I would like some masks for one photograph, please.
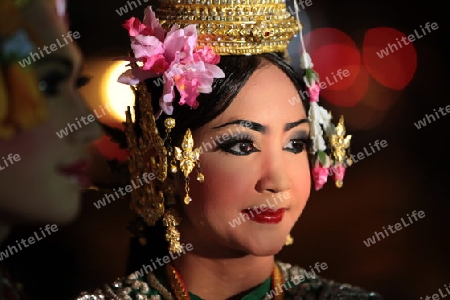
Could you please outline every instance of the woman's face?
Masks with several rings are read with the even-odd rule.
[[[229,256],[240,256],[248,254],[263,256],[276,254],[284,245],[286,238],[304,208],[310,193],[310,173],[307,151],[305,147],[309,134],[309,125],[304,108],[299,104],[292,106],[288,100],[299,95],[292,82],[279,68],[272,64],[266,64],[253,74],[229,107],[215,119],[192,133],[196,147],[201,147],[202,153],[200,157],[202,171],[205,178],[203,183],[197,183],[195,170],[190,179],[190,195],[193,201],[188,205],[184,205],[185,217],[181,224],[181,236],[184,242],[192,243],[195,249],[206,255]]]
[[[11,140],[0,140],[0,220],[6,224],[44,222],[66,223],[74,218],[79,210],[80,184],[85,178],[82,170],[88,161],[87,144],[100,137],[101,132],[97,123],[92,122],[87,125],[80,122],[82,126],[62,138],[58,137],[56,133],[63,129],[70,123],[77,124],[75,119],[81,120],[82,117],[87,117],[90,113],[78,90],[83,81],[81,77],[81,57],[76,45],[67,38],[68,31],[54,13],[48,1],[32,1],[23,13],[26,20],[42,42],[41,51],[46,44],[47,50],[42,57],[31,64],[37,74],[39,85],[47,100],[49,116],[44,122],[27,131],[19,132]],[[58,38],[62,47],[49,51],[51,45],[57,43]],[[66,37],[67,45],[62,35]]]

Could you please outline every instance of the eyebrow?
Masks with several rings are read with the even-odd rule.
[[[67,69],[68,73],[72,73],[74,66],[73,61],[68,58],[64,56],[56,55],[52,55],[48,56],[45,56],[42,58],[36,61],[36,65],[40,65],[48,63],[57,63],[62,65]]]
[[[217,129],[232,125],[239,125],[264,134],[265,133],[267,128],[263,125],[259,123],[246,120],[237,119],[239,120],[234,120],[215,127],[213,127],[213,129]],[[304,123],[310,123],[309,119],[305,118],[303,118],[298,121],[290,123],[286,123],[284,129],[285,133],[286,132]]]
[[[309,124],[310,123],[309,119],[305,118],[303,119],[301,119],[298,121],[290,123],[286,123],[285,126],[285,127],[284,131],[286,132],[300,125],[301,124],[305,123]]]

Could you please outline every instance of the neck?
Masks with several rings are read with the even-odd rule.
[[[204,299],[228,299],[243,292],[251,289],[262,283],[272,274],[274,267],[274,256],[256,257],[258,256],[248,255],[237,258],[210,258],[198,255],[193,251],[181,256],[172,262],[179,272],[189,292],[193,293]]]

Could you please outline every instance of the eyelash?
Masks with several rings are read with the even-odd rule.
[[[296,154],[303,152],[305,150],[309,151],[310,143],[310,139],[307,137],[304,136],[293,139],[291,139],[290,142],[296,141],[294,142],[299,142],[302,146],[300,150],[293,150],[286,148],[284,148],[282,149],[293,153]]]
[[[62,81],[64,81],[64,76],[55,73],[48,76],[39,81],[39,88],[45,95],[49,97],[53,97],[57,96],[58,92],[58,88]],[[90,82],[91,78],[92,77],[84,75],[79,77],[78,77],[75,82],[75,88],[78,89],[86,85]]]
[[[247,135],[241,135],[243,136],[238,136],[231,140],[226,142],[221,143],[217,146],[221,150],[228,153],[239,156],[245,156],[250,154],[254,152],[258,152],[262,151],[258,149],[254,146],[255,140],[251,136]],[[296,138],[291,139],[288,143],[295,142],[299,142],[302,146],[300,150],[285,147],[282,149],[291,152],[295,154],[299,154],[305,150],[309,151],[310,141],[309,137],[303,134]],[[246,152],[241,152],[231,149],[240,144],[250,144],[253,148],[253,150]]]
[[[239,156],[243,156],[248,155],[254,152],[260,152],[260,150],[255,147],[254,144],[256,142],[254,138],[248,135],[241,135],[234,138],[229,141],[221,143],[219,143],[218,148],[223,151],[229,153]],[[233,150],[231,149],[234,147],[239,144],[251,144],[251,146],[255,149],[250,151],[243,154],[243,153]]]

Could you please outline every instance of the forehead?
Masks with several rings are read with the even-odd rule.
[[[217,121],[219,122],[226,121],[231,118],[241,118],[258,122],[269,125],[277,122],[281,123],[292,122],[306,117],[306,113],[302,105],[296,101],[294,106],[291,99],[299,97],[299,93],[290,78],[278,67],[271,63],[263,66],[255,71],[250,77],[229,107],[225,110]]]
[[[32,1],[22,10],[21,14],[24,21],[24,26],[30,36],[36,47],[35,52],[39,51],[37,48],[38,46],[45,56],[56,55],[65,57],[70,60],[76,65],[79,65],[81,60],[81,55],[76,44],[76,39],[72,37],[72,42],[68,37],[69,28],[67,29],[62,20],[56,15],[54,6],[49,1],[38,0]],[[45,46],[47,50],[45,52]]]

